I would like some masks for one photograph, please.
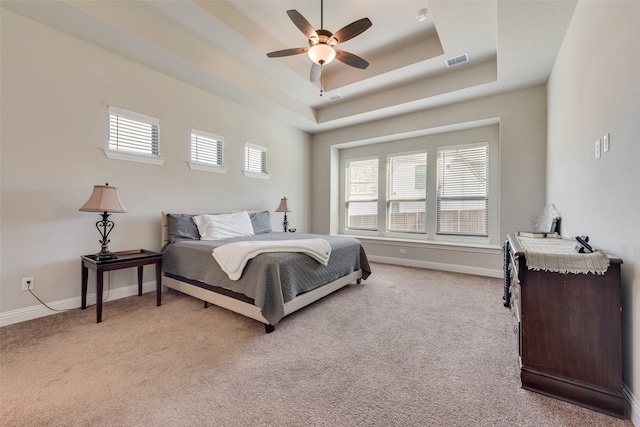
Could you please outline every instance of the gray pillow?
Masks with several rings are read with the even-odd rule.
[[[269,213],[267,210],[262,212],[256,212],[250,213],[250,219],[254,230],[254,234],[271,233],[272,231],[272,226]]]
[[[200,236],[196,225],[192,219],[194,215],[186,214],[167,214],[167,219],[169,238],[170,243],[182,240],[199,240]]]

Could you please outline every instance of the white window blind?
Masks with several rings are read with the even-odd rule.
[[[245,171],[255,173],[263,174],[267,174],[267,148],[252,144],[246,142],[245,147]]]
[[[489,158],[488,143],[483,144],[456,148],[444,148],[438,150],[437,167],[437,234],[453,234],[475,236],[488,236],[488,211],[489,199],[488,188]]]
[[[111,107],[109,109],[109,150],[119,151],[156,156],[159,156],[159,120],[148,116]]]
[[[346,189],[345,193],[346,223],[346,228],[369,230],[377,230],[378,214],[377,215],[378,208],[377,204],[378,198],[378,158],[369,158],[371,159],[353,160],[345,162],[345,179]]]
[[[223,152],[224,138],[220,136],[195,129],[192,129],[191,134],[191,161],[214,166],[224,166]]]
[[[397,232],[411,232],[424,233],[426,221],[426,180],[427,152],[392,154],[387,157],[387,230]]]

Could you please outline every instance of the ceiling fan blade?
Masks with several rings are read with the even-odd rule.
[[[316,82],[321,79],[322,70],[322,66],[318,64],[314,63],[313,63],[311,68],[310,75],[310,81],[312,82]]]
[[[351,23],[334,33],[331,39],[335,39],[336,43],[343,43],[348,40],[360,34],[373,25],[369,18],[362,18],[362,19],[355,21]]]
[[[292,9],[287,11],[288,15],[292,21],[301,32],[307,36],[307,38],[317,37],[316,31],[312,25],[297,11]]]
[[[369,64],[366,60],[358,56],[348,52],[336,49],[335,48],[336,54],[335,60],[336,59],[348,65],[361,69],[366,69]]]
[[[267,54],[268,58],[280,57],[300,54],[308,51],[310,47],[306,47],[302,48],[294,48],[281,50],[268,53]]]

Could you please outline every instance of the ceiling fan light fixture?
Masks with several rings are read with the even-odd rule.
[[[338,44],[343,43],[359,35],[372,26],[370,18],[362,18],[347,25],[338,30],[335,34],[330,31],[323,29],[323,1],[321,0],[320,29],[315,29],[299,12],[294,9],[287,10],[287,14],[296,27],[308,38],[309,47],[290,48],[267,53],[267,57],[272,58],[295,55],[306,52],[313,63],[310,72],[310,82],[316,82],[320,80],[321,88],[321,96],[323,91],[322,84],[322,74],[323,66],[329,64],[335,59],[347,65],[360,69],[366,69],[370,63],[358,56],[346,51],[333,48]]]
[[[335,49],[327,44],[323,43],[319,43],[309,48],[308,53],[309,58],[315,63],[320,65],[324,65],[328,64],[335,58],[336,54]]]

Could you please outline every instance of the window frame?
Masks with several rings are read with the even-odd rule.
[[[376,180],[378,181],[380,170],[380,159],[376,156],[370,156],[366,157],[354,158],[345,160],[343,169],[344,173],[344,195],[343,199],[344,203],[344,230],[359,233],[370,233],[374,232],[377,233],[380,227],[379,222],[380,215],[378,207],[376,210],[376,228],[348,226],[349,218],[349,203],[358,202],[367,202],[371,203],[375,202],[376,206],[379,206],[380,194],[380,189],[379,182],[376,182],[376,197],[370,199],[348,200],[347,198],[349,181],[348,183],[346,170],[348,163],[368,161],[374,159],[377,161],[376,167],[377,169]]]
[[[412,151],[388,153],[386,156],[386,170],[385,179],[386,185],[385,204],[386,208],[385,217],[385,232],[388,234],[399,234],[426,235],[426,219],[428,211],[427,189],[429,181],[427,177],[428,165],[428,149],[421,149]],[[424,189],[420,188],[423,192],[423,197],[410,197],[398,198],[391,195],[393,188],[391,188],[390,160],[393,158],[413,156],[411,155],[424,154],[424,175],[425,185]],[[403,230],[391,228],[391,204],[394,202],[423,202],[424,206],[424,211],[425,221],[423,230]],[[417,185],[417,178],[414,178],[414,185]],[[414,174],[418,173],[414,169]]]
[[[243,157],[244,163],[243,173],[245,177],[255,178],[262,179],[269,179],[268,166],[268,148],[266,147],[249,142],[245,142],[244,153]],[[264,161],[261,157],[261,170],[259,171],[253,170],[249,168],[250,164],[248,162],[249,151],[247,150],[252,150],[260,152],[264,159]]]
[[[190,159],[188,162],[190,169],[195,170],[219,173],[226,173],[227,170],[225,166],[225,142],[224,137],[216,134],[200,130],[192,127],[190,135]],[[212,142],[217,142],[220,146],[214,149],[219,150],[220,163],[216,163],[202,160],[199,160],[197,154],[198,138],[203,138],[202,142],[206,144]],[[194,154],[194,142],[196,151]]]
[[[440,147],[437,148],[437,167],[436,198],[436,235],[441,236],[485,237],[490,235],[489,225],[490,209],[490,148],[488,140],[482,142]],[[443,177],[441,163],[441,153],[468,150],[473,150],[483,148],[485,152],[484,162],[485,166],[485,174],[484,195],[481,196],[475,195],[442,196],[441,186]],[[485,208],[484,233],[441,231],[441,220],[442,216],[441,203],[443,200],[449,202],[465,202],[484,201]]]
[[[104,150],[106,157],[110,159],[123,160],[158,165],[162,165],[165,161],[160,155],[160,120],[156,118],[139,113],[112,106],[108,106],[108,115],[107,144]],[[112,139],[111,135],[112,123],[112,116],[120,117],[126,120],[155,127],[156,141],[150,141],[150,152],[145,152],[122,148],[112,148]]]

